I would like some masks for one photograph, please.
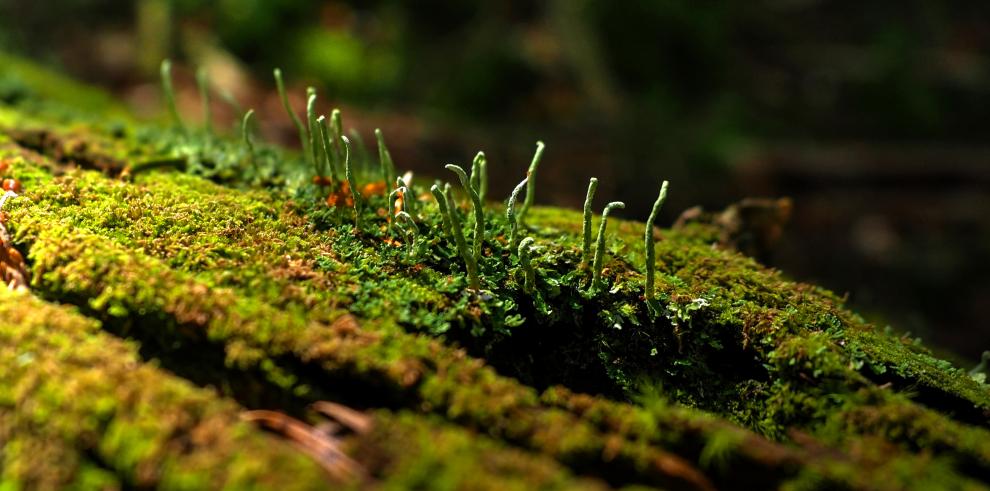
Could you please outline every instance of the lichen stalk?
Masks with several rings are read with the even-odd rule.
[[[292,121],[298,132],[302,151],[304,156],[309,154],[308,139],[305,127],[300,119],[292,108],[289,101],[280,69],[274,68],[273,74],[278,92],[283,106]]]
[[[350,140],[345,136],[340,136],[344,149],[344,155],[345,177],[348,183],[349,189],[353,202],[355,214],[355,227],[360,232],[361,197],[352,168],[350,156]]]
[[[431,191],[437,201],[441,214],[448,226],[452,238],[465,265],[471,288],[476,291],[480,291],[481,287],[477,269],[477,264],[473,256],[468,249],[468,247],[462,231],[460,221],[452,207],[453,200],[452,191],[449,186],[445,186],[443,193],[435,183],[431,188]]]
[[[506,209],[506,217],[510,227],[509,244],[509,249],[514,250],[519,226],[518,221],[516,218],[516,204],[520,193],[526,186],[529,178],[527,177],[522,180],[513,190],[509,198]]]
[[[486,157],[483,151],[479,151],[476,155],[472,162],[470,178],[471,185],[477,192],[482,202],[484,202],[487,191],[487,170]]]
[[[251,137],[250,124],[255,111],[250,108],[245,114],[242,120],[241,129],[243,143],[247,149],[248,157],[251,166],[254,170],[257,178],[257,176],[259,169],[255,158],[253,142]]]
[[[211,115],[209,91],[209,83],[208,74],[204,66],[197,70],[196,77],[197,84],[200,95],[202,107],[203,124],[203,128],[206,133],[211,133],[212,131]]]
[[[328,126],[328,122],[326,117],[322,115],[317,120],[323,150],[324,166],[329,169],[329,173],[331,178],[330,184],[332,189],[334,189],[335,183],[339,181],[339,177],[335,168],[332,163],[332,146],[330,138],[330,130]]]
[[[162,61],[160,69],[161,82],[162,90],[166,105],[168,109],[174,124],[181,130],[184,131],[185,127],[177,107],[172,81],[171,70],[171,61],[167,59]]]
[[[655,298],[655,252],[653,232],[654,223],[666,199],[668,190],[669,183],[665,180],[661,185],[660,191],[645,225],[644,240],[646,256],[646,273],[645,296],[648,302]]]
[[[334,158],[332,161],[332,165],[338,167],[342,164],[342,156],[343,150],[341,147],[341,138],[343,137],[342,118],[340,110],[336,108],[332,110],[330,120],[330,126],[334,151]]]
[[[481,260],[481,250],[484,237],[484,213],[483,204],[478,193],[472,185],[466,172],[459,165],[449,164],[444,167],[454,172],[458,177],[462,186],[471,199],[474,213],[475,224],[474,225],[473,251],[476,262]]]
[[[378,148],[380,168],[383,179],[385,183],[389,183],[395,181],[395,170],[390,153],[387,148],[384,138],[383,133],[380,129],[376,128],[375,132]]]
[[[607,204],[602,213],[600,225],[596,242],[596,247],[593,264],[591,288],[592,292],[601,290],[601,273],[603,264],[605,244],[605,236],[607,229],[608,216],[613,209],[621,209],[625,207],[624,203],[620,202],[612,202]]]
[[[536,143],[536,150],[527,172],[528,183],[526,189],[526,195],[522,206],[517,214],[517,218],[519,225],[525,227],[525,218],[535,199],[536,174],[540,163],[545,146],[541,140]]]
[[[453,232],[447,204],[445,196],[436,183],[431,188],[431,192],[437,201],[441,216],[441,226],[449,241],[456,246],[456,239]]]
[[[315,90],[311,86],[308,91],[306,110],[308,137],[308,144],[311,151],[309,157],[313,166],[314,174],[317,178],[323,176],[322,163],[321,146],[316,111],[316,105],[317,95]]]
[[[488,182],[487,163],[487,159],[482,152],[482,157],[479,163],[480,178],[480,182],[479,193],[481,200],[484,202],[486,199],[488,191]]]
[[[592,226],[592,203],[598,184],[598,179],[594,177],[590,179],[583,210],[583,240],[582,265],[587,267],[589,259],[591,259],[591,244],[592,240],[591,236]]]

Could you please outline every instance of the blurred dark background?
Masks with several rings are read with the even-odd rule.
[[[589,176],[602,179],[597,202],[624,199],[628,218],[645,219],[661,179],[672,180],[672,192],[661,223],[670,225],[682,210],[696,204],[715,211],[748,196],[791,197],[794,204],[786,234],[766,261],[797,279],[820,283],[848,296],[852,305],[881,326],[887,324],[972,359],[990,346],[990,264],[990,119],[990,3],[898,0],[855,1],[776,0],[730,1],[667,0],[610,2],[585,0],[509,1],[455,0],[317,2],[308,0],[62,0],[58,1],[0,0],[0,46],[111,90],[144,115],[158,114],[157,66],[164,57],[175,59],[180,102],[189,118],[199,114],[193,75],[197,66],[208,69],[214,89],[259,110],[267,138],[289,145],[298,142],[274,94],[271,68],[282,67],[300,111],[307,84],[318,88],[324,107],[342,106],[346,121],[371,139],[371,129],[382,127],[400,167],[435,175],[445,162],[467,162],[477,149],[486,150],[494,176],[493,195],[504,194],[523,176],[537,138],[549,145],[539,178],[540,202],[579,207]],[[217,103],[218,118],[234,121],[236,113]]]

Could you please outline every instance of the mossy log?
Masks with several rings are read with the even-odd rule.
[[[648,488],[699,489],[886,489],[985,488],[990,480],[990,392],[982,379],[939,358],[918,342],[877,328],[844,307],[841,298],[818,287],[794,282],[734,251],[714,247],[719,231],[700,223],[656,233],[656,306],[646,306],[643,223],[616,220],[608,231],[600,289],[590,290],[591,271],[583,263],[582,213],[534,206],[525,221],[533,247],[525,269],[508,239],[512,226],[498,203],[487,203],[478,269],[482,291],[470,287],[463,262],[425,185],[409,187],[419,234],[411,245],[388,233],[391,205],[377,162],[357,162],[356,185],[364,195],[357,229],[348,190],[310,184],[305,158],[274,147],[247,148],[236,138],[137,122],[101,95],[15,60],[0,57],[11,68],[0,82],[0,169],[23,186],[23,194],[5,203],[1,218],[30,269],[29,292],[0,292],[0,489],[149,487],[293,489],[329,486],[459,489]],[[268,431],[242,418],[246,411],[264,409],[320,427],[317,401],[332,401],[356,409],[371,427],[327,439],[361,469],[346,476],[329,471],[282,431]],[[467,231],[473,224],[467,201],[451,204]],[[5,97],[2,87],[20,88]]]

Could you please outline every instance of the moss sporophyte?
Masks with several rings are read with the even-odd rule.
[[[990,405],[984,365],[970,373],[940,359],[918,342],[876,328],[842,306],[842,298],[820,288],[796,283],[717,243],[719,230],[706,222],[655,232],[669,186],[664,182],[645,224],[615,219],[616,201],[603,210],[596,240],[591,241],[596,180],[589,182],[584,212],[535,206],[533,182],[543,146],[536,153],[529,176],[510,193],[504,215],[488,198],[485,154],[476,153],[469,172],[454,166],[460,186],[437,182],[426,200],[411,178],[399,177],[380,131],[377,161],[342,126],[339,110],[311,122],[315,107],[307,111],[302,153],[283,151],[251,137],[252,111],[242,117],[239,139],[225,138],[221,130],[146,128],[130,122],[120,137],[37,104],[0,105],[0,165],[5,178],[23,180],[26,197],[2,204],[12,243],[27,254],[35,296],[0,291],[0,406],[0,439],[6,440],[0,488],[119,487],[323,489],[327,475],[275,435],[239,418],[244,408],[264,405],[301,416],[321,400],[343,397],[371,410],[372,430],[347,436],[340,447],[381,488],[466,487],[481,480],[498,489],[652,487],[683,489],[978,489],[990,474]],[[63,161],[131,161],[174,152],[188,157],[188,165],[132,174],[127,180],[65,166]],[[14,129],[44,123],[52,151]],[[314,184],[312,173],[334,175],[335,166],[342,179]],[[525,188],[532,207],[520,202]]]

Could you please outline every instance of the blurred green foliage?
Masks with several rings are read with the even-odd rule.
[[[990,39],[986,4],[974,3],[872,1],[869,5],[815,1],[699,2],[688,0],[597,2],[586,0],[550,0],[543,2],[476,0],[358,0],[325,2],[312,0],[141,0],[125,7],[109,0],[64,0],[38,7],[15,0],[0,0],[0,44],[48,58],[75,40],[100,37],[101,33],[131,29],[142,43],[137,50],[159,56],[148,37],[166,44],[160,54],[179,58],[197,51],[196,43],[209,43],[245,63],[259,80],[266,80],[273,65],[319,84],[332,99],[378,107],[410,109],[422,117],[493,126],[583,128],[602,132],[612,149],[629,149],[616,158],[626,161],[667,160],[675,166],[718,168],[754,140],[807,138],[976,139],[986,132],[982,109],[988,102],[987,62],[981,52]],[[84,62],[99,65],[99,55]]]

